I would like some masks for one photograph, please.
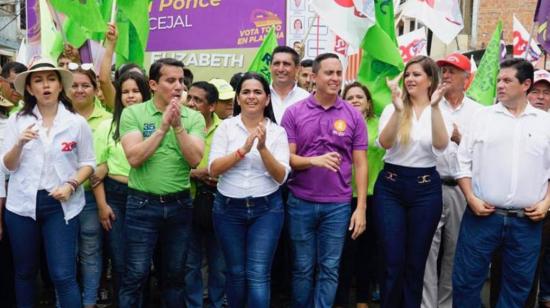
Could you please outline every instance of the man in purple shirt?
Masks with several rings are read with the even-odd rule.
[[[364,120],[360,113],[338,96],[342,81],[342,65],[337,55],[329,53],[318,55],[313,64],[312,77],[317,87],[315,94],[289,107],[284,114],[281,125],[286,129],[291,153],[290,162],[293,171],[288,182],[290,193],[288,201],[287,220],[293,256],[292,275],[292,307],[331,307],[337,289],[339,261],[345,238],[346,228],[353,231],[352,235],[354,239],[364,231],[366,223],[365,219],[367,179],[367,134]],[[356,181],[358,189],[358,207],[350,217],[350,202],[352,198],[351,177],[354,164]],[[318,268],[317,282],[314,278],[315,268]]]

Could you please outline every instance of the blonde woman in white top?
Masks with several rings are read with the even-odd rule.
[[[58,68],[48,61],[39,61],[27,71],[18,75],[15,81],[16,90],[24,96],[23,110],[9,117],[0,163],[2,169],[10,174],[5,218],[12,248],[15,270],[17,307],[34,307],[36,292],[35,282],[39,263],[39,243],[43,240],[49,272],[55,287],[60,307],[81,307],[80,293],[76,280],[76,259],[78,232],[78,215],[84,206],[84,192],[80,184],[92,174],[95,164],[91,132],[85,119],[73,112],[71,104],[64,91],[72,85],[72,74],[64,69]]]
[[[448,86],[439,83],[439,69],[433,60],[425,56],[418,56],[411,59],[405,67],[403,92],[398,85],[400,76],[387,84],[392,89],[392,103],[385,108],[380,119],[378,143],[387,150],[384,159],[384,168],[379,175],[374,188],[374,202],[373,215],[377,235],[381,244],[384,266],[381,281],[381,307],[420,307],[421,302],[424,270],[431,242],[442,211],[442,201],[441,180],[435,168],[437,155],[443,153],[449,142],[449,128],[438,105]]]
[[[213,138],[209,159],[209,168],[210,176],[219,178],[213,209],[214,230],[220,242],[227,266],[226,292],[230,307],[270,307],[270,274],[272,261],[283,224],[284,216],[283,202],[279,186],[283,184],[290,170],[289,161],[289,148],[285,130],[276,124],[270,102],[270,92],[269,85],[263,77],[255,73],[245,73],[236,88],[235,117],[222,121]]]

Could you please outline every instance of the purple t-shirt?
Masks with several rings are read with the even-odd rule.
[[[316,100],[313,95],[289,107],[284,114],[281,124],[287,132],[289,143],[296,143],[296,154],[305,157],[319,156],[329,152],[338,152],[342,158],[341,166],[337,173],[321,167],[313,167],[303,170],[293,170],[288,181],[288,186],[291,192],[297,197],[311,202],[328,203],[350,202],[352,196],[351,178],[352,174],[352,150],[366,150],[368,141],[367,132],[364,119],[358,111],[339,97],[333,106],[325,110]]]

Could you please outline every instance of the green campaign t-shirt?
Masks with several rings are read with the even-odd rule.
[[[179,192],[190,188],[190,166],[183,156],[178,145],[174,131],[171,128],[164,137],[154,154],[149,157],[142,165],[137,168],[131,168],[129,175],[129,187],[144,192],[161,195]],[[158,110],[152,100],[125,108],[121,116],[120,129],[121,138],[131,132],[139,131],[144,138],[148,138],[160,127],[162,119],[162,112]],[[187,133],[204,139],[205,122],[201,113],[182,106],[181,113],[182,126],[186,129]]]
[[[203,157],[196,169],[203,168],[207,167],[209,155],[214,134],[217,128],[222,121],[215,113],[212,113],[212,123],[206,132],[205,144]],[[195,180],[191,180],[191,193],[194,198],[196,194],[196,186],[197,184]]]
[[[94,134],[94,147],[97,154],[96,160],[98,165],[106,163],[108,168],[108,173],[111,175],[129,176],[130,167],[122,147],[121,142],[115,142],[113,138],[114,125],[111,130],[112,120],[106,120],[98,126],[95,136]]]
[[[97,136],[98,130],[99,125],[104,121],[112,119],[112,114],[110,113],[100,105],[95,104],[92,114],[88,117],[87,122],[92,132],[93,139],[95,140]],[[91,190],[91,185],[89,180],[86,180],[83,185],[84,189],[88,191]],[[94,149],[96,160],[100,155],[94,141]]]
[[[368,188],[367,195],[373,195],[374,185],[378,175],[383,167],[383,157],[385,153],[384,149],[379,147],[374,143],[378,135],[378,126],[379,120],[376,116],[366,120],[366,124],[368,133],[368,148],[367,152],[368,166]],[[357,198],[357,189],[355,179],[355,169],[353,169],[352,184],[353,192],[353,196]]]

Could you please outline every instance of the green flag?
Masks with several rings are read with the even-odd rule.
[[[113,0],[97,0],[98,4],[99,10],[101,14],[104,24],[107,25],[110,21],[112,8]],[[104,40],[105,38],[105,32],[107,30],[107,26],[105,26],[105,27],[104,31],[92,33],[91,39],[100,42]]]
[[[260,74],[271,84],[270,66],[272,58],[272,52],[278,45],[274,27],[271,27],[269,33],[264,37],[263,41],[256,54],[249,68],[248,67],[248,72],[256,72]]]
[[[116,56],[116,66],[119,67],[123,64],[131,62],[143,66],[146,45],[142,46],[139,36],[135,27],[126,17],[119,13],[117,16],[117,23],[118,37],[117,44],[115,48]]]
[[[487,47],[481,60],[473,81],[466,93],[467,96],[484,105],[489,105],[493,104],[496,96],[496,89],[497,79],[500,67],[500,62],[501,58],[500,51],[500,43],[502,35],[502,21],[499,20],[497,26]]]
[[[46,1],[47,0],[39,0],[40,19],[41,51],[41,56],[52,60],[56,61],[58,56],[62,53],[63,47],[61,33],[57,30]],[[60,40],[61,45],[55,43]]]
[[[131,35],[136,35],[138,39],[141,46],[141,51],[144,52],[147,45],[148,38],[149,34],[149,13],[148,9],[149,1],[145,0],[138,1],[132,0],[117,0],[117,5],[119,9],[127,18],[132,25],[134,29],[132,30]],[[131,53],[135,51],[130,50]]]
[[[103,20],[96,0],[49,0],[54,8],[56,10],[63,13],[66,17],[71,18],[83,28],[87,29],[92,32],[105,32],[106,26]]]
[[[117,44],[115,48],[116,56],[116,63],[117,67],[125,63],[131,62],[143,66],[149,33],[149,12],[148,7],[151,0],[141,0],[137,1],[125,0],[116,0],[116,6],[117,10],[115,23],[116,23],[118,34]],[[105,23],[110,22],[113,0],[99,0],[99,9]],[[100,41],[105,38],[105,30],[101,33],[94,33],[91,37],[95,40]]]
[[[386,78],[394,78],[404,69],[404,65],[399,51],[398,51],[395,34],[394,25],[393,1],[375,1],[376,24],[369,28],[362,42],[363,54],[358,74],[358,81],[366,85],[370,92],[373,100],[375,114],[380,115],[384,107],[391,102],[391,92],[386,83]]]

